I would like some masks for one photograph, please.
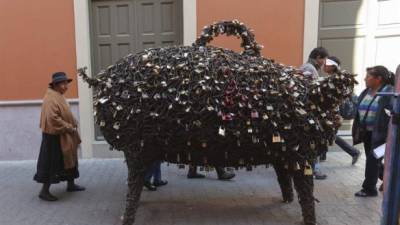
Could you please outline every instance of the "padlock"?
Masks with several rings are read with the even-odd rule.
[[[281,138],[279,134],[280,133],[274,133],[272,137],[272,141],[273,143],[277,143],[281,142]]]

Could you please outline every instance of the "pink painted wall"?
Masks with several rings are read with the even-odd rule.
[[[4,0],[0,2],[0,80],[1,84],[0,93],[0,100],[12,100],[41,99],[46,89],[51,78],[51,74],[56,71],[65,71],[74,81],[71,85],[66,97],[73,98],[77,98],[76,71],[76,64],[74,22],[74,17],[73,0],[37,0],[33,1],[23,0]]]
[[[302,64],[304,24],[304,0],[245,0],[197,0],[197,29],[199,33],[204,26],[212,23],[215,21],[237,19],[253,29],[255,33],[257,42],[265,46],[262,53],[265,57],[274,59],[285,64],[298,66]],[[218,37],[211,43],[212,45],[225,47],[236,50],[240,50],[240,41],[233,37]]]

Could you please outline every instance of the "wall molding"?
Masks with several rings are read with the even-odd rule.
[[[23,100],[5,101],[0,101],[0,106],[38,106],[42,105],[43,101],[42,99],[36,99],[34,100]],[[72,105],[78,105],[79,103],[79,99],[75,98],[71,99],[67,99],[67,102],[71,104]]]

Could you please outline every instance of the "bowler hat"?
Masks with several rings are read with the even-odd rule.
[[[53,74],[52,75],[52,80],[49,84],[49,85],[53,85],[60,82],[67,81],[68,81],[68,83],[72,81],[72,79],[68,78],[66,74],[63,72],[57,72]]]

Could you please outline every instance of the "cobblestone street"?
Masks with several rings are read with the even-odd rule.
[[[136,224],[145,225],[259,225],[281,225],[302,224],[301,210],[297,200],[291,204],[281,204],[281,196],[273,168],[259,167],[253,172],[236,171],[237,175],[233,181],[220,181],[216,179],[216,172],[207,172],[207,178],[202,180],[192,180],[186,179],[186,170],[179,170],[176,165],[169,165],[163,164],[163,177],[169,181],[168,185],[160,188],[155,192],[143,191],[140,207],[138,211]],[[81,177],[76,182],[87,187],[86,192],[72,193],[64,192],[67,184],[63,183],[51,186],[52,192],[61,199],[57,202],[43,202],[37,196],[41,186],[32,180],[36,165],[36,161],[0,162],[0,225],[116,225],[121,223],[120,219],[123,212],[126,184],[127,169],[122,159],[94,159],[80,161]],[[364,175],[364,154],[356,166],[350,166],[351,158],[344,152],[333,151],[328,153],[328,161],[321,164],[323,169],[329,175],[327,180],[315,182],[315,197],[321,201],[316,204],[317,218],[320,225],[353,225],[357,224],[370,225],[379,225],[382,194],[375,198],[355,198],[353,193],[359,190]]]

